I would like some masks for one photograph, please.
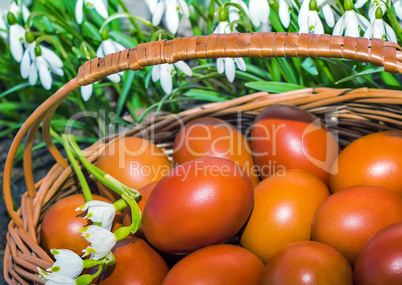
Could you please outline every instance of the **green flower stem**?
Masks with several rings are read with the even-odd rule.
[[[81,51],[82,50],[85,50],[89,52],[90,58],[88,58],[86,57],[88,60],[92,58],[95,58],[96,56],[96,52],[88,42],[84,41],[83,41],[80,46]],[[83,55],[85,56],[85,54]]]
[[[86,169],[98,180],[105,185],[120,195],[125,194],[132,199],[139,201],[141,197],[141,193],[123,184],[111,176],[107,174],[98,168],[87,160],[81,150],[78,146],[73,135],[68,135],[68,140],[71,147],[75,154],[81,162]]]
[[[114,14],[106,19],[99,30],[100,34],[102,34],[103,30],[107,24],[114,20],[124,18],[128,18],[133,20],[138,21],[152,28],[157,28],[151,22],[144,19],[140,17],[138,17],[126,12],[122,13],[118,13]]]
[[[141,211],[136,201],[131,198],[125,194],[123,194],[122,197],[129,205],[131,210],[132,215],[132,223],[131,227],[132,227],[131,231],[133,234],[139,230],[141,226],[141,218],[142,216]]]
[[[37,46],[40,42],[45,41],[52,44],[58,48],[61,54],[64,59],[67,59],[68,57],[67,53],[62,46],[54,37],[47,35],[43,35],[36,39]]]
[[[91,268],[95,266],[100,265],[102,262],[102,260],[96,261],[98,260],[90,259],[87,259],[83,260],[83,267],[86,268]]]
[[[197,15],[204,19],[206,21],[208,21],[208,17],[204,15],[202,10],[200,9],[199,4],[200,3],[197,3],[193,2],[192,5],[197,13]],[[213,8],[213,5],[212,6]]]
[[[143,38],[144,37],[143,33],[134,19],[130,17],[129,19],[131,23],[137,32],[139,38]],[[124,12],[130,14],[130,13],[123,0],[118,0],[119,3]]]
[[[82,189],[86,202],[93,200],[93,198],[87,182],[83,173],[76,160],[69,144],[68,137],[65,133],[62,136],[63,145],[65,149],[66,153],[71,165],[75,172],[78,178],[81,185]]]
[[[100,263],[99,268],[96,273],[92,275],[90,274],[86,274],[79,276],[76,280],[76,284],[79,285],[84,285],[91,284],[92,280],[99,276],[102,271],[104,267],[102,263],[101,265]]]
[[[247,23],[250,27],[253,27],[252,23],[247,14],[241,6],[241,5],[235,3],[229,2],[225,2],[222,7],[225,8],[228,6],[232,6],[235,7],[241,11],[242,15]],[[250,31],[253,31],[253,29],[250,29]]]
[[[174,38],[174,35],[173,35],[162,29],[158,29],[155,33],[154,32],[151,38],[151,43],[152,41],[161,40],[163,36],[164,35],[165,35],[167,39],[168,38]]]
[[[120,211],[124,210],[128,205],[127,202],[123,199],[120,199],[116,201],[113,205],[116,211]]]

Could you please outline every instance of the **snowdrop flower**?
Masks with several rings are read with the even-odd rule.
[[[317,12],[317,4],[316,0],[305,0],[305,2],[309,2],[309,10],[307,15],[307,19],[302,20],[300,24],[300,28],[299,33],[307,33],[320,34],[324,34],[324,31],[323,26]]]
[[[345,32],[345,36],[356,37],[360,36],[360,30],[366,31],[370,24],[368,20],[361,15],[357,13],[353,10],[353,4],[351,0],[345,0],[345,12],[338,21],[335,26],[333,31],[333,35],[341,35]]]
[[[101,223],[102,227],[110,231],[112,227],[113,222],[115,215],[116,210],[113,204],[101,201],[92,200],[83,205],[76,209],[76,211],[86,211],[88,212],[84,219],[87,218],[91,220],[92,222],[97,223]]]
[[[259,27],[261,23],[266,24],[267,24],[269,20],[270,8],[267,0],[250,0],[249,3],[249,9],[250,19],[255,27]]]
[[[124,46],[117,42],[109,38],[108,30],[104,29],[101,36],[102,37],[102,41],[96,52],[98,58],[99,57],[104,57],[109,54],[112,53],[118,52],[123,50],[126,49]],[[81,87],[81,94],[84,100],[84,101],[88,101],[91,96],[93,92],[93,84],[82,86]],[[108,79],[116,83],[119,83],[124,72],[119,72],[121,73],[114,74],[107,76]]]
[[[95,225],[91,225],[78,230],[81,234],[87,241],[92,244],[82,251],[85,253],[82,257],[84,257],[90,254],[91,259],[99,260],[106,256],[112,249],[116,242],[116,238],[114,234],[107,230],[101,227]]]
[[[45,271],[38,268],[39,274],[40,274],[39,277],[44,281],[46,285],[76,285],[76,280],[68,276],[63,275],[58,273],[48,273]]]
[[[37,45],[35,41],[30,43],[29,42],[22,59],[20,67],[21,71],[21,75],[24,79],[28,78],[31,85],[36,84],[39,73],[39,78],[42,85],[46,90],[50,90],[52,83],[52,79],[51,72],[57,75],[61,76],[65,75],[62,69],[63,63],[59,57],[59,56],[49,49],[43,46]]]
[[[240,19],[241,12],[238,8],[231,6],[229,8],[229,22],[232,22]],[[246,13],[249,18],[250,18],[249,11],[247,5],[241,0],[231,0],[231,3],[234,3],[240,5]]]
[[[13,57],[17,62],[21,62],[22,57],[23,53],[23,45],[25,38],[25,29],[17,23],[17,20],[13,13],[9,12],[7,15],[7,18],[9,26],[9,37],[10,51]]]
[[[10,5],[9,8],[9,12],[13,13],[13,14],[17,19],[22,13],[22,18],[24,22],[25,23],[30,15],[30,12],[26,5],[20,1],[19,0],[17,5],[17,1],[13,1]]]
[[[288,28],[290,23],[290,12],[292,8],[293,4],[291,0],[279,0],[279,12],[278,10],[280,20],[282,24],[285,28]],[[306,0],[304,1],[309,1],[307,0]]]
[[[179,61],[179,62],[172,64],[162,64],[153,66],[152,71],[152,78],[153,82],[160,80],[161,86],[163,90],[164,90],[166,94],[170,94],[172,91],[173,86],[172,85],[172,77],[175,73],[175,67],[176,67],[181,71],[188,76],[192,76],[192,71],[190,67],[184,62],[183,61]]]
[[[155,26],[159,25],[162,19],[163,15],[165,15],[165,22],[167,27],[170,32],[174,34],[177,32],[179,25],[179,12],[185,17],[189,17],[190,13],[187,4],[184,0],[145,0],[148,7],[152,15],[153,15],[152,20],[152,24]]]
[[[64,249],[52,249],[51,251],[57,261],[49,268],[45,271],[39,268],[38,269],[40,278],[44,280],[47,285],[52,284],[76,284],[75,279],[80,275],[83,270],[83,260],[77,254],[72,251]]]
[[[233,83],[235,76],[235,63],[241,71],[246,71],[246,66],[245,62],[243,58],[218,58],[217,61],[217,70],[220,75],[224,72],[229,82]],[[229,25],[230,24],[226,21],[221,21],[213,33],[227,33],[225,34],[231,33]],[[234,28],[233,32],[237,32]]]
[[[396,35],[391,26],[390,26],[385,22],[384,22],[382,18],[383,16],[383,10],[379,7],[378,6],[375,12],[375,19],[371,21],[370,25],[364,35],[364,37],[369,38],[378,38],[384,40],[388,40],[397,43],[397,40]]]
[[[381,7],[382,11],[386,11],[386,6],[384,2],[380,0],[371,0],[370,3],[369,8],[369,12],[368,14],[370,19],[373,20],[375,19],[375,15],[376,9],[379,5]],[[357,0],[356,4],[355,2],[355,7],[357,8],[361,8],[368,0]]]
[[[84,4],[87,9],[95,9],[96,11],[101,17],[106,18],[108,17],[108,13],[107,9],[108,5],[107,0],[77,0],[75,8],[75,12],[76,20],[78,24],[81,24],[83,20],[83,8]]]
[[[335,1],[331,0],[317,0],[316,3],[317,8],[321,8],[325,21],[329,27],[333,27],[335,23],[335,20],[333,10],[331,6],[331,5],[335,4],[336,5]],[[309,8],[310,0],[304,0],[300,9],[300,11],[298,17],[298,21],[299,27],[305,22],[310,10]]]

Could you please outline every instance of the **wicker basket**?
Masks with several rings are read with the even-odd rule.
[[[172,63],[182,60],[202,58],[237,57],[316,57],[352,59],[384,67],[387,72],[402,73],[402,50],[400,46],[383,40],[322,35],[275,33],[258,33],[248,34],[234,33],[225,35],[214,34],[207,36],[179,38],[167,41],[163,40],[139,45],[135,48],[125,50],[86,62],[79,70],[77,77],[70,81],[33,112],[18,132],[9,151],[5,166],[3,183],[6,206],[12,219],[8,226],[7,241],[4,260],[4,277],[9,284],[28,284],[33,282],[43,284],[37,273],[37,267],[48,268],[54,262],[39,245],[39,231],[43,214],[54,201],[79,190],[73,171],[54,145],[50,135],[50,122],[53,114],[62,101],[74,90],[82,86],[96,82],[111,74],[127,70],[138,70],[144,67],[164,63]],[[143,136],[145,130],[159,133],[154,142],[170,156],[172,143],[179,128],[178,117],[184,122],[203,116],[217,117],[235,124],[241,115],[241,126],[246,128],[251,125],[259,111],[270,104],[280,103],[298,106],[322,117],[336,119],[336,123],[329,127],[339,132],[340,144],[344,146],[359,137],[373,132],[402,128],[402,92],[397,91],[361,88],[353,90],[349,89],[310,88],[276,95],[262,92],[219,103],[209,104],[174,115],[170,115],[159,118],[152,123],[147,122],[119,136]],[[43,121],[43,136],[49,151],[57,162],[44,178],[35,184],[33,177],[31,161],[33,142],[36,132]],[[10,184],[13,161],[18,148],[25,136],[24,169],[27,191],[22,197],[21,208],[14,212],[11,195]],[[108,137],[94,144],[85,151],[90,161],[96,161],[98,154],[112,138]]]

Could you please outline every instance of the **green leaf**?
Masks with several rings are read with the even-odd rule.
[[[344,78],[336,82],[335,84],[343,83],[344,82],[368,75],[370,74],[377,73],[384,71],[384,67],[373,67],[375,68],[371,68],[358,73]]]
[[[99,41],[100,42],[102,40],[100,35],[99,32],[98,27],[97,29],[94,25],[87,21],[84,21],[82,26],[84,34],[88,36],[93,40]]]
[[[29,83],[23,83],[19,84],[11,88],[0,94],[0,98],[1,98],[10,94],[16,91],[18,91],[24,88],[31,86]]]
[[[279,93],[297,90],[303,89],[306,87],[299,85],[281,82],[275,82],[261,81],[257,81],[255,82],[249,82],[245,84],[249,88],[261,91],[265,91],[275,93]]]
[[[131,86],[135,75],[135,73],[131,71],[130,70],[127,78],[124,83],[123,89],[119,97],[117,104],[116,115],[119,116],[120,116],[121,113],[124,105],[127,99],[127,96],[129,92]]]
[[[127,48],[132,48],[136,46],[137,46],[138,42],[136,38],[133,38],[126,35],[120,32],[116,31],[109,31],[109,35],[115,40]]]
[[[301,66],[304,67],[302,68],[312,75],[318,75],[318,72],[314,62],[313,59],[309,58],[307,58],[302,62]]]
[[[225,94],[210,90],[191,89],[186,92],[183,95],[192,97],[192,99],[199,100],[203,100],[215,102],[220,102],[224,101],[228,99],[228,96]]]

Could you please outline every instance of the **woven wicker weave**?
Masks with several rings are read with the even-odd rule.
[[[79,70],[78,76],[66,84],[38,108],[27,120],[18,132],[9,151],[5,166],[3,186],[5,202],[12,221],[9,223],[4,261],[4,277],[9,284],[28,284],[32,282],[43,284],[37,273],[37,267],[49,268],[54,262],[38,244],[40,224],[43,214],[52,202],[79,190],[77,182],[72,170],[53,144],[50,134],[50,122],[53,114],[61,102],[74,90],[82,86],[96,82],[111,74],[127,70],[138,70],[144,67],[164,63],[172,63],[182,60],[202,58],[237,57],[318,57],[351,59],[383,66],[387,72],[402,73],[402,50],[400,46],[383,40],[322,35],[275,33],[260,33],[246,34],[234,33],[224,35],[216,34],[198,37],[178,38],[173,40],[153,42],[85,62]],[[308,88],[302,90],[276,94],[262,92],[224,102],[205,105],[176,115],[164,116],[151,123],[144,123],[120,136],[143,136],[145,130],[159,134],[154,142],[170,156],[173,139],[179,128],[178,118],[185,122],[198,117],[207,116],[218,117],[234,124],[241,118],[241,127],[248,128],[259,111],[270,104],[280,103],[298,106],[323,118],[336,119],[336,123],[329,127],[339,132],[340,144],[344,146],[357,138],[366,134],[383,130],[402,129],[402,92],[367,88],[355,89]],[[44,178],[35,184],[33,177],[31,161],[34,136],[43,121],[43,137],[50,152],[57,162]],[[14,212],[11,195],[10,184],[13,161],[19,146],[25,136],[24,169],[27,191],[22,197],[21,208]],[[90,161],[96,161],[98,154],[112,137],[109,137],[84,150]]]

